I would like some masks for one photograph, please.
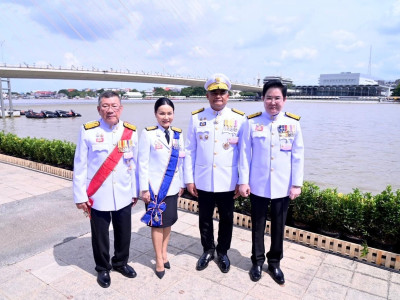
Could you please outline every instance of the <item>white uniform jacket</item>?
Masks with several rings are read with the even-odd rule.
[[[275,116],[270,116],[267,112],[253,114],[249,116],[243,130],[243,137],[241,141],[240,166],[240,184],[249,184],[251,193],[261,197],[273,199],[280,198],[288,196],[291,186],[302,186],[303,182],[304,160],[304,147],[301,129],[299,121],[291,117],[282,112]]]
[[[174,141],[174,132],[170,126],[169,130],[170,140],[168,144],[165,135],[164,128],[160,125],[156,126],[148,127],[142,131],[140,138],[138,159],[139,165],[139,183],[141,191],[149,190],[149,184],[150,184],[155,195],[157,195],[159,190],[170,159],[172,148],[174,144],[179,146],[179,156],[177,165],[174,176],[168,191],[167,196],[175,195],[179,192],[180,188],[184,188],[183,177],[183,159],[185,154],[184,149],[184,141],[182,132],[180,133],[178,141]]]
[[[184,170],[185,183],[195,183],[197,189],[210,192],[225,192],[234,190],[238,180],[239,147],[239,143],[242,133],[242,126],[245,121],[244,113],[226,107],[219,112],[215,111],[210,108],[201,109],[192,113],[192,117],[189,124],[186,145],[186,155],[184,165]]]
[[[108,156],[118,144],[119,141],[125,128],[122,121],[111,128],[101,118],[98,125],[90,129],[85,129],[85,124],[81,129],[75,153],[74,164],[73,183],[74,199],[75,203],[80,203],[88,201],[86,190],[92,178]],[[102,211],[114,211],[125,207],[131,203],[133,197],[138,197],[137,166],[138,140],[137,132],[133,131],[131,139],[131,144],[129,148],[123,155],[117,165],[94,195],[91,197],[94,201],[93,208]],[[98,122],[90,122],[89,124],[95,124]]]

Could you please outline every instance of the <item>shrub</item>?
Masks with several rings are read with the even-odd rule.
[[[335,232],[339,232],[341,219],[341,213],[340,206],[342,195],[337,193],[337,189],[326,189],[320,192],[316,200],[315,211],[315,220],[317,228],[324,231]]]
[[[371,219],[369,225],[370,229],[371,240],[393,245],[398,243],[400,239],[400,190],[397,190],[395,194],[394,194],[390,185],[381,193],[376,195],[369,207],[369,212]]]
[[[292,219],[296,222],[300,222],[311,226],[315,225],[316,218],[315,217],[315,212],[316,200],[318,199],[319,191],[319,187],[313,183],[308,182],[304,182],[300,196],[290,203],[292,214]]]
[[[9,133],[5,134],[2,130],[0,133],[0,152],[9,155],[42,163],[48,164],[68,169],[73,169],[73,164],[74,154],[76,146],[71,142],[56,140],[52,140],[33,138],[28,137],[24,138],[20,138],[14,134]]]

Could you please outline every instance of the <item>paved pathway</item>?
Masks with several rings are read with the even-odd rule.
[[[6,164],[0,163],[0,299],[95,299],[99,297],[106,299],[308,299],[400,299],[400,274],[289,242],[284,242],[284,257],[281,266],[285,274],[286,284],[280,287],[264,272],[261,280],[254,284],[247,275],[250,268],[251,231],[238,227],[234,228],[232,246],[229,254],[232,265],[229,273],[223,275],[214,262],[204,271],[195,271],[195,264],[202,251],[197,224],[199,216],[179,209],[179,221],[173,226],[169,250],[171,268],[160,281],[154,273],[155,263],[149,228],[139,221],[145,208],[141,202],[133,210],[133,221],[130,263],[139,275],[134,279],[128,279],[115,272],[111,272],[112,283],[110,288],[104,289],[97,285],[92,255],[89,224],[81,212],[76,209],[72,201],[71,181]],[[267,248],[270,240],[267,235],[266,240]]]

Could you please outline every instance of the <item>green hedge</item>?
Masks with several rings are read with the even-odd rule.
[[[396,252],[400,251],[400,190],[393,191],[390,185],[383,191],[379,194],[373,196],[371,193],[362,193],[359,189],[355,189],[350,193],[346,194],[338,193],[336,189],[329,189],[322,190],[312,182],[304,182],[301,195],[295,200],[290,202],[287,224],[296,227],[300,227],[309,231],[318,232],[326,235],[330,235],[361,244],[365,244],[382,249]],[[239,197],[236,201],[235,208],[242,213],[250,215],[250,202],[248,198]]]
[[[21,138],[11,133],[5,134],[3,130],[0,134],[0,153],[34,161],[59,167],[71,170],[73,169],[73,159],[76,146],[73,143],[65,141],[55,140],[50,141],[42,138],[29,138],[31,137]]]

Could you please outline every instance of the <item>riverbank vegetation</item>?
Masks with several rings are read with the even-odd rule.
[[[322,190],[312,182],[305,182],[300,196],[295,201],[291,201],[288,214],[287,225],[328,235],[362,244],[367,244],[374,247],[399,253],[400,249],[400,190],[393,191],[390,185],[385,190],[376,195],[365,193],[356,188],[351,193],[345,194],[340,193],[335,189],[326,189]],[[21,138],[13,134],[0,131],[0,153],[62,168],[72,170],[75,144],[69,142],[57,140],[49,140],[29,137]],[[250,215],[250,202],[248,198],[239,197],[235,203],[235,210],[240,213]]]

